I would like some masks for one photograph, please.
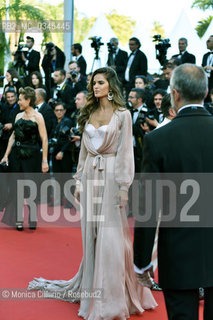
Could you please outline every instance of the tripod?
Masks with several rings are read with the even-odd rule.
[[[99,48],[95,48],[95,56],[93,60],[92,69],[91,67],[91,72],[93,72],[93,68],[95,70],[101,67],[101,60],[99,56],[99,52],[100,46]]]

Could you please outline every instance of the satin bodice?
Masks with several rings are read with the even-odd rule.
[[[96,150],[100,149],[99,148],[103,143],[105,136],[108,125],[104,125],[98,128],[96,128],[91,124],[87,124],[85,128],[85,130],[90,138],[91,142]]]
[[[16,121],[14,125],[15,141],[13,147],[17,148],[16,149],[17,155],[20,158],[24,159],[29,158],[33,156],[33,151],[36,150],[38,151],[40,149],[39,144],[39,140],[40,138],[38,128],[38,124],[32,120],[28,120],[21,118]]]

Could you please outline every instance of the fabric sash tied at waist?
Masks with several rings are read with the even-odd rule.
[[[116,155],[115,153],[109,154],[101,154],[95,155],[90,153],[88,154],[92,157],[94,157],[93,164],[93,168],[96,169],[96,167],[99,171],[103,171],[104,169],[105,158],[110,157],[115,157]]]

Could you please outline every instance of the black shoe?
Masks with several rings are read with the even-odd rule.
[[[30,222],[29,225],[29,229],[32,230],[36,230],[37,224],[36,222]]]
[[[21,223],[17,223],[16,225],[16,229],[19,231],[23,231],[23,224]]]

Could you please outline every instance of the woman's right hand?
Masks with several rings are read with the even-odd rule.
[[[80,203],[80,185],[76,185],[75,192],[74,193],[74,197],[77,203]]]
[[[2,164],[4,161],[8,167],[8,156],[6,155],[5,154],[3,158],[2,158],[0,163]]]

